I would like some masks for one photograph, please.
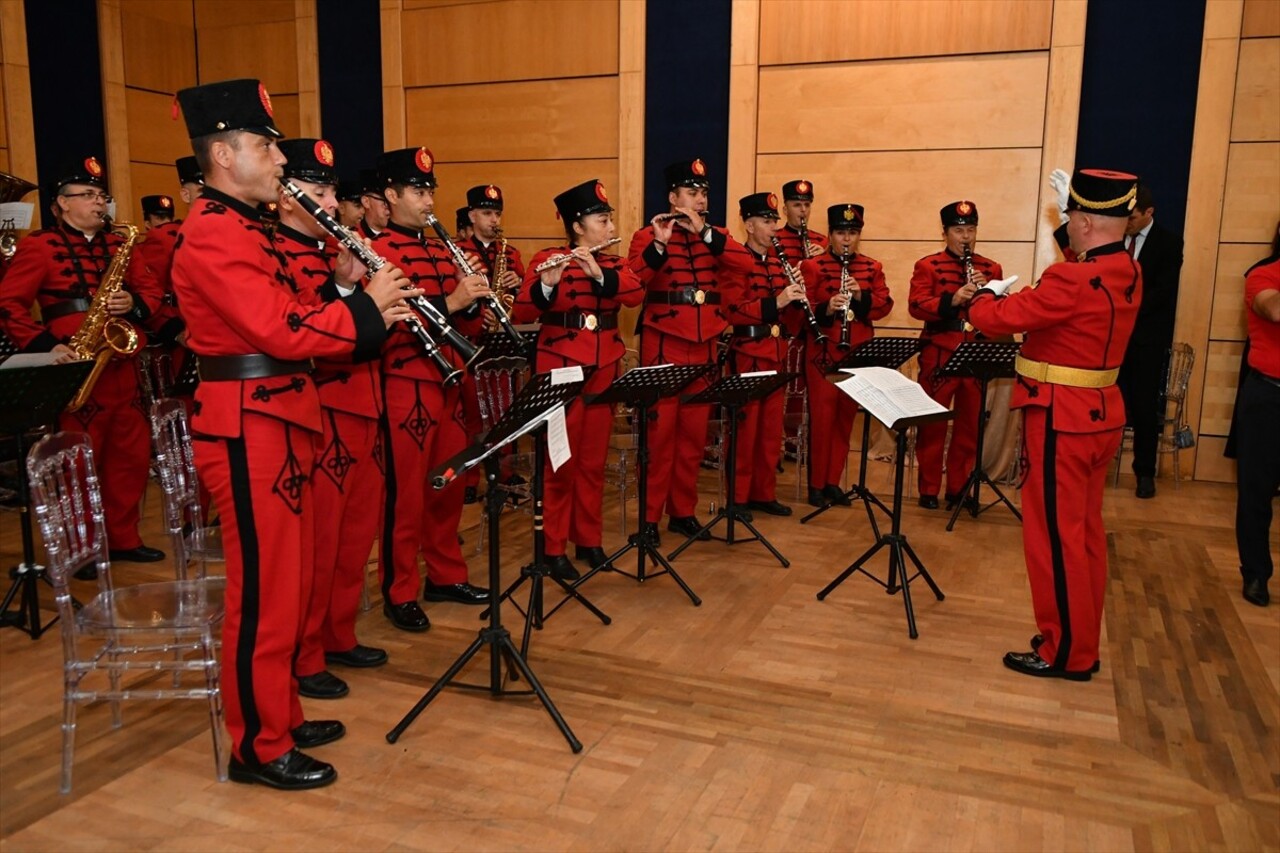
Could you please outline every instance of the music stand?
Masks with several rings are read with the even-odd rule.
[[[656,417],[654,409],[660,400],[678,393],[716,368],[715,363],[702,364],[664,365],[634,369],[617,378],[607,390],[583,400],[589,405],[620,403],[631,405],[638,422],[638,443],[636,456],[638,517],[636,532],[629,537],[628,543],[607,558],[601,565],[594,567],[573,585],[577,588],[602,571],[613,571],[640,582],[666,574],[670,575],[695,605],[700,606],[701,600],[657,549],[656,534],[645,521],[648,486],[648,423]],[[637,572],[632,576],[613,565],[632,549],[637,551]],[[660,572],[646,574],[645,557],[663,568]]]
[[[990,380],[997,378],[1009,378],[1015,376],[1014,364],[1021,343],[1001,341],[964,341],[937,373],[939,377],[976,378],[979,383],[980,395],[974,467],[957,499],[946,529],[951,532],[961,511],[968,501],[970,514],[974,518],[1002,501],[1021,523],[1023,516],[987,473],[983,459],[985,426],[989,416],[987,409],[987,393]],[[984,483],[996,493],[997,499],[983,508],[980,501],[980,488]]]
[[[486,509],[489,539],[489,589],[497,589],[501,581],[500,526],[498,522],[503,502],[494,486],[500,469],[497,450],[530,431],[545,432],[547,415],[558,406],[565,404],[581,391],[583,380],[551,385],[551,374],[541,374],[527,383],[500,422],[472,445],[431,473],[432,485],[438,490],[483,461],[489,486],[486,497]],[[501,600],[487,608],[488,626],[480,629],[477,637],[385,737],[392,744],[481,649],[487,645],[490,651],[489,684],[485,686],[461,684],[455,686],[488,691],[494,697],[535,694],[574,752],[581,752],[582,746],[528,665],[524,652],[516,648],[507,629],[501,623]],[[531,690],[512,691],[504,687],[501,663],[504,654],[513,669],[523,674]],[[541,470],[545,439],[537,439],[539,463],[534,474],[535,525],[540,529],[542,513]],[[535,565],[541,565],[543,558],[540,539],[535,536]],[[524,642],[527,650],[530,629],[526,622]],[[535,584],[536,594],[540,595],[540,584]]]
[[[38,581],[51,585],[44,566],[36,563],[30,511],[29,484],[25,462],[29,446],[27,433],[56,423],[58,416],[75,395],[93,366],[92,361],[78,361],[64,364],[0,369],[0,434],[14,437],[17,448],[23,560],[14,570],[14,580],[0,604],[0,626],[15,626],[36,640],[58,620],[56,614],[46,626],[40,624]],[[18,610],[12,612],[8,609],[20,592],[21,598]]]
[[[954,412],[942,411],[937,413],[898,418],[889,424],[877,416],[881,423],[895,432],[896,441],[895,464],[895,482],[890,534],[877,534],[877,541],[816,595],[819,602],[854,573],[860,572],[884,588],[889,595],[901,590],[907,620],[909,637],[914,640],[918,637],[910,591],[910,582],[919,576],[925,580],[939,601],[944,600],[944,595],[910,545],[905,534],[901,530],[902,507],[904,491],[904,476],[908,429],[924,424],[952,419]],[[889,547],[889,573],[884,582],[863,567],[879,550]],[[908,556],[917,570],[915,576],[908,573],[906,562]],[[855,396],[855,400],[870,414],[873,406]]]
[[[667,560],[674,560],[696,540],[722,520],[727,521],[726,536],[721,540],[732,546],[741,542],[760,541],[786,569],[791,564],[746,518],[739,515],[734,492],[736,483],[737,423],[740,412],[745,405],[764,398],[783,387],[795,376],[791,373],[770,371],[726,376],[701,392],[684,397],[682,401],[688,404],[718,403],[722,408],[722,422],[728,422],[727,450],[723,463],[727,468],[725,501],[719,511],[704,525],[667,556]],[[735,539],[735,523],[743,524],[753,535],[751,539]]]
[[[828,371],[828,380],[837,381],[846,377],[842,370],[863,367],[884,367],[895,370],[919,352],[923,345],[919,337],[885,337],[866,340]],[[866,479],[870,442],[870,430],[871,414],[864,412],[864,420],[858,480],[842,497],[847,500],[860,500],[864,503],[874,535],[879,537],[879,528],[872,508],[873,504],[887,515],[892,516],[891,510],[866,487]],[[835,506],[836,502],[827,502],[800,519],[800,523],[804,524]]]

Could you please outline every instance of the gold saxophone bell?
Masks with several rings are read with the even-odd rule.
[[[104,216],[108,230],[125,230],[125,238],[102,277],[85,317],[68,344],[78,360],[94,360],[94,366],[67,408],[68,412],[75,412],[86,404],[102,371],[110,360],[117,355],[129,356],[137,350],[140,342],[136,331],[128,322],[109,315],[108,304],[110,297],[121,290],[133,249],[141,238],[138,227],[130,224],[113,224]]]
[[[37,189],[36,185],[27,181],[4,172],[0,172],[0,204],[5,204],[18,202],[29,193]],[[7,218],[0,222],[0,257],[9,258],[15,254],[17,246],[17,230],[12,219]]]

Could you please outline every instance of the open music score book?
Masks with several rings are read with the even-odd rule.
[[[895,428],[898,421],[925,415],[945,413],[949,410],[929,397],[922,387],[896,370],[883,367],[845,368],[841,372],[849,374],[849,378],[836,382],[836,386],[866,409],[871,415],[891,429]]]

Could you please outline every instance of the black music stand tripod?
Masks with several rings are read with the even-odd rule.
[[[832,381],[839,381],[848,377],[842,370],[863,367],[884,367],[895,370],[915,355],[923,346],[919,338],[893,337],[889,338],[873,338],[864,342],[838,363],[831,367],[826,378]],[[866,478],[870,445],[870,431],[871,415],[863,410],[864,419],[859,466],[858,482],[844,493],[844,499],[863,501],[874,535],[879,538],[879,527],[873,511],[873,505],[890,517],[893,511],[866,487]],[[799,519],[804,524],[826,512],[838,503],[828,502]]]
[[[14,579],[0,606],[0,627],[17,627],[35,640],[58,620],[56,614],[49,623],[41,625],[39,609],[39,581],[52,585],[43,566],[36,562],[31,517],[29,484],[26,467],[26,457],[30,444],[27,440],[27,433],[56,423],[58,416],[72,399],[92,368],[92,362],[83,361],[57,365],[0,369],[0,435],[13,436],[17,445],[20,506],[20,524],[23,548],[22,562],[14,568]],[[20,593],[21,599],[17,610],[10,612],[9,607]]]
[[[731,375],[722,378],[702,392],[684,397],[684,402],[692,404],[717,403],[722,406],[722,423],[728,423],[728,436],[723,465],[727,468],[725,483],[726,492],[724,504],[710,520],[667,556],[668,560],[674,560],[705,532],[709,531],[722,520],[727,522],[725,538],[712,537],[731,545],[758,540],[779,561],[783,568],[789,568],[790,562],[739,512],[735,496],[737,440],[737,424],[743,407],[752,402],[763,399],[783,387],[795,376],[791,373],[770,371],[761,373]],[[735,539],[735,524],[742,524],[752,533],[752,538]]]
[[[817,594],[817,599],[821,601],[853,573],[860,572],[884,588],[889,595],[901,591],[908,627],[909,638],[914,639],[918,637],[909,583],[918,577],[923,578],[939,601],[944,600],[944,595],[912,548],[901,528],[905,462],[907,446],[907,430],[913,426],[950,419],[954,415],[950,411],[901,419],[888,426],[896,432],[895,481],[890,533],[877,535],[877,542],[858,558]],[[863,567],[878,551],[889,547],[889,572],[885,582]],[[910,575],[906,562],[909,557],[917,572]]]
[[[970,515],[974,518],[1002,501],[1021,523],[1022,517],[1020,512],[987,473],[984,461],[985,428],[990,416],[987,406],[987,392],[991,379],[1015,377],[1014,365],[1021,343],[1000,341],[964,341],[937,373],[941,377],[977,378],[979,384],[980,398],[974,467],[957,499],[946,529],[951,532],[962,510],[968,505]],[[980,500],[980,488],[984,484],[991,488],[998,499],[983,507]]]
[[[640,582],[665,574],[670,575],[695,605],[700,606],[701,600],[659,551],[656,533],[645,521],[648,490],[648,438],[649,424],[656,416],[654,408],[660,400],[678,393],[697,380],[714,370],[715,364],[708,363],[699,365],[666,365],[636,368],[617,378],[609,388],[586,401],[590,405],[620,403],[631,405],[638,422],[638,434],[636,458],[637,484],[637,531],[629,537],[627,544],[607,558],[605,562],[589,571],[573,585],[576,589],[602,571],[612,571]],[[632,576],[615,565],[625,554],[634,549],[637,557],[637,572]],[[662,570],[646,574],[646,557]]]
[[[566,403],[582,390],[583,381],[551,385],[551,374],[541,374],[528,383],[500,421],[478,441],[432,473],[432,485],[439,490],[483,460],[487,482],[486,509],[489,539],[489,586],[496,590],[501,582],[500,526],[499,521],[503,500],[494,486],[500,473],[499,450],[527,432],[546,433],[545,418],[555,408]],[[386,736],[388,743],[394,743],[440,692],[449,685],[470,660],[486,645],[489,649],[489,684],[484,686],[461,684],[455,686],[488,691],[494,697],[535,694],[574,752],[581,752],[582,746],[528,665],[525,655],[529,639],[529,626],[526,621],[523,651],[516,648],[508,630],[501,624],[501,608],[499,600],[487,609],[488,625],[480,630],[477,637]],[[535,523],[540,527],[542,510],[541,469],[545,438],[537,437],[538,465],[534,473]],[[511,691],[504,686],[501,660],[505,656],[513,671],[520,672],[530,686],[530,690]],[[540,573],[535,584],[536,595],[541,595]],[[542,554],[535,553],[535,564],[541,566]],[[535,551],[540,550],[540,541],[535,541]],[[529,569],[522,569],[522,580]]]

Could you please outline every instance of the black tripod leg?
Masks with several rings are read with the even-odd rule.
[[[788,559],[783,556],[753,525],[751,522],[741,519],[738,521],[754,535],[755,539],[765,546],[781,564],[783,568],[789,568],[790,564]]]
[[[995,483],[988,480],[988,484],[995,493],[999,500],[1003,502],[1020,522],[1022,521],[1022,514],[1011,501]]]
[[[498,641],[511,652],[512,659],[557,726],[575,754],[581,752],[582,746],[528,665],[524,658],[515,653],[515,649],[509,636],[504,634]]]
[[[904,539],[902,544],[904,549],[911,559],[915,566],[919,574],[927,583],[939,601],[944,600],[944,595],[931,576],[908,542]]]
[[[696,532],[690,536],[679,546],[673,551],[666,555],[668,560],[674,560],[686,549],[694,542],[699,540],[703,533],[709,532],[719,521],[728,519],[728,515],[725,509],[721,508],[716,515]]]
[[[550,611],[545,615],[548,617],[555,612],[569,600],[575,600],[593,614],[605,625],[611,624],[611,618],[603,612],[584,596],[576,590],[577,583],[571,585],[559,578],[552,577],[551,580],[559,586],[566,594],[566,598],[560,602]]]
[[[966,498],[973,492],[980,469],[978,466],[974,470],[970,475],[957,500],[951,516],[946,528],[946,532],[951,532],[961,511],[963,510],[966,504]]]
[[[386,736],[386,740],[390,743],[395,743],[401,735],[425,709],[430,702],[443,690],[480,649],[485,642],[483,630],[472,643],[445,673]]]
[[[530,580],[530,575],[522,569],[521,575],[515,580],[501,593],[493,606],[501,606],[502,603],[510,599],[517,608],[520,606],[514,600],[514,594],[519,588],[522,585]],[[489,608],[485,608],[480,615],[481,620],[487,620],[490,612]]]
[[[902,545],[900,540],[895,540],[891,547],[891,561],[896,561],[901,573],[901,589],[909,632],[909,637],[916,640],[918,636],[911,597],[909,583],[910,579],[906,571],[904,554],[902,552]]]
[[[860,570],[863,564],[888,543],[888,539],[881,539],[852,563],[839,575],[825,587],[817,593],[817,600],[822,601],[832,591],[856,571]]]
[[[666,574],[670,575],[690,599],[695,606],[700,606],[702,601],[660,553],[651,545],[645,544],[642,548],[642,553],[647,553],[654,563],[663,567]],[[655,575],[662,573],[658,571]]]

